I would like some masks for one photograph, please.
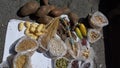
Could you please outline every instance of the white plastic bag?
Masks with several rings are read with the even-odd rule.
[[[3,61],[0,65],[0,68],[9,68],[8,62],[7,61]]]
[[[57,34],[56,34],[54,38],[51,39],[48,45],[50,45],[48,47],[50,54],[53,58],[55,55],[57,57],[61,57],[65,55],[67,51],[67,49],[66,45]]]
[[[106,16],[102,13],[99,11],[95,11],[97,12],[93,13],[90,19],[90,22],[89,22],[92,27],[97,29],[101,29],[105,26],[108,25],[108,20]]]
[[[20,56],[24,56],[25,58],[24,59],[21,59],[21,62],[20,62],[20,60],[19,61],[20,63],[23,63],[22,60],[25,61],[24,65],[22,65],[23,66],[23,68],[32,68],[32,65],[31,65],[31,55],[28,54],[26,53],[19,53],[15,56],[15,58],[13,59],[13,68],[17,68],[18,66],[17,65],[18,63],[17,61],[18,61],[18,58],[20,58]],[[17,63],[17,64],[16,64]]]

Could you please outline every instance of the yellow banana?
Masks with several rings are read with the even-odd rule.
[[[75,31],[77,35],[80,39],[84,39],[83,38],[82,34],[79,28],[77,27],[76,26]]]
[[[86,37],[87,35],[87,31],[85,26],[82,22],[79,26],[80,30],[82,34],[82,35]]]

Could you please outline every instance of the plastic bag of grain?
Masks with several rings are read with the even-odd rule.
[[[65,55],[67,50],[66,44],[62,41],[64,40],[61,40],[61,39],[57,34],[54,36],[55,37],[51,39],[48,46],[48,49],[51,57],[61,57]]]
[[[32,68],[31,61],[31,59],[29,55],[25,53],[19,53],[14,57],[13,62],[13,68]]]
[[[83,62],[80,66],[80,68],[94,68],[94,63],[92,59],[86,59],[88,60],[84,61]]]
[[[102,36],[102,34],[100,33],[101,32],[96,29],[88,29],[88,34],[87,38],[90,43],[93,43],[99,40]]]
[[[7,61],[3,61],[0,65],[0,68],[9,68],[8,62]]]
[[[21,52],[25,52],[25,53],[29,52],[34,51],[38,48],[38,44],[37,41],[30,38],[26,36],[25,36],[21,37],[21,38],[17,43],[15,47],[15,51],[19,53]]]
[[[69,64],[69,68],[80,68],[80,61],[81,63],[80,59],[75,59],[71,60],[71,62]]]
[[[98,29],[103,29],[101,28],[105,26],[108,25],[108,20],[106,16],[102,13],[99,11],[97,11],[91,15],[89,19],[89,22],[92,27]]]
[[[39,44],[38,50],[39,52],[46,53],[48,50],[48,42],[50,41],[46,42],[41,39],[44,39],[44,36],[47,36],[45,35],[41,36],[40,36],[38,40],[38,46]]]
[[[92,47],[88,48],[84,46],[84,47],[81,48],[79,56],[80,58],[80,60],[84,60],[84,61],[88,59],[94,59],[95,57],[95,53]]]

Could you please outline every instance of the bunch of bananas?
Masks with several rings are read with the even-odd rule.
[[[82,38],[87,36],[87,30],[84,24],[83,23],[79,23],[75,28],[75,31],[77,35],[80,39],[84,39]]]

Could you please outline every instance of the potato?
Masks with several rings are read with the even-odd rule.
[[[24,24],[26,28],[29,28],[31,24],[31,22],[26,21]]]
[[[33,39],[37,40],[38,38],[39,37],[33,34],[32,33],[30,37]]]
[[[49,10],[52,10],[56,8],[56,6],[54,5],[49,5]]]
[[[72,12],[71,11],[68,15],[69,19],[70,19],[70,23],[72,30],[74,30],[76,25],[77,25],[79,19],[78,15]]]
[[[34,1],[30,1],[25,4],[23,6],[20,11],[20,15],[25,16],[32,14],[36,12],[40,6],[40,4],[38,2]]]
[[[29,28],[27,28],[26,30],[25,28],[24,35],[25,33],[28,37],[30,33]]]
[[[32,23],[31,26],[36,28],[39,24],[35,23]]]
[[[48,14],[51,10],[55,9],[55,6],[51,5],[49,6],[41,6],[39,10],[37,11],[35,15],[38,17],[42,17]]]
[[[37,11],[35,15],[38,17],[42,17],[46,15],[47,15],[48,11],[48,6],[41,6],[39,10]]]
[[[43,30],[44,25],[42,24],[41,24],[37,26],[36,31],[37,32],[41,32],[42,28]]]
[[[24,22],[20,22],[18,25],[18,30],[21,31],[23,30],[24,26]]]
[[[72,12],[71,11],[68,15],[69,18],[72,23],[73,21],[74,25],[77,21],[78,23],[79,18],[78,15]]]
[[[46,24],[50,22],[53,18],[49,16],[44,16],[42,17],[41,17],[38,19],[37,20],[38,23]]]
[[[48,2],[48,0],[43,0],[44,5],[49,5]]]
[[[65,7],[63,8],[56,8],[52,10],[49,14],[50,16],[57,17],[63,14],[68,14],[70,11],[71,10]]]
[[[27,28],[24,33],[25,33],[25,35],[31,38],[36,40],[38,38],[35,34],[30,32],[30,29]]]
[[[48,13],[47,14],[49,14],[49,12],[56,8],[57,7],[53,5],[49,5],[48,8]]]
[[[34,33],[36,30],[37,25],[33,24],[31,24],[29,30],[31,33]]]
[[[24,34],[29,37],[33,39],[37,40],[40,35],[44,35],[46,31],[45,29],[45,25],[44,24],[40,24],[34,23],[26,22],[26,24],[28,28],[25,29]],[[29,24],[29,28],[28,26]]]
[[[39,32],[34,34],[37,36],[39,36],[45,34],[41,32]]]

